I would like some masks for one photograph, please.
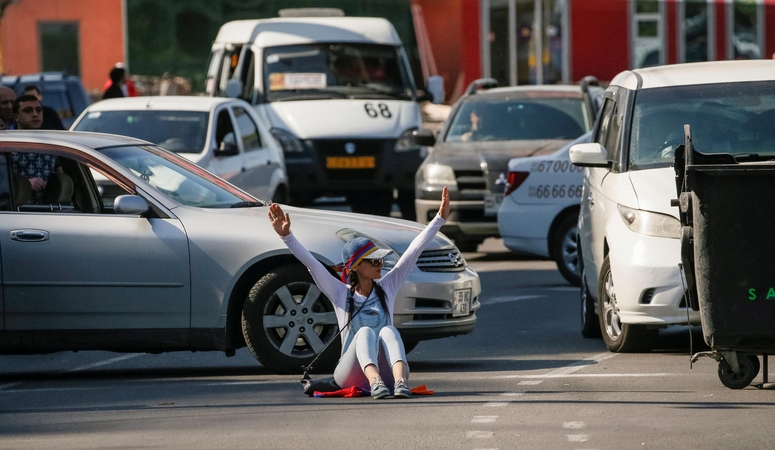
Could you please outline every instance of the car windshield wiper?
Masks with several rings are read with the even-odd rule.
[[[252,201],[242,201],[230,205],[229,207],[232,208],[240,208],[259,207],[263,207],[267,204],[261,201],[256,202]]]

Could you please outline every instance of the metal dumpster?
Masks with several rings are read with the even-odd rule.
[[[686,125],[684,146],[676,151],[675,171],[682,232],[682,262],[690,305],[700,312],[704,339],[712,351],[693,355],[692,362],[700,356],[710,356],[719,362],[718,375],[723,384],[729,388],[738,389],[748,386],[761,369],[757,355],[763,355],[765,366],[764,379],[766,383],[766,357],[775,351],[775,160],[766,160],[775,156],[715,154],[705,154],[695,151],[691,142],[691,131]]]

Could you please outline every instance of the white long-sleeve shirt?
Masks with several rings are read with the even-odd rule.
[[[347,299],[349,286],[333,276],[320,261],[318,261],[291,233],[281,238],[290,250],[308,269],[318,287],[333,303],[339,327],[342,331],[343,351],[348,341],[350,330],[344,328],[347,323]],[[446,220],[437,215],[412,242],[393,268],[378,281],[385,293],[385,299],[391,324],[393,315],[395,299],[400,288],[406,280],[425,247],[429,244]],[[365,302],[377,299],[376,289],[372,289],[368,297],[355,292],[354,301],[356,309]]]

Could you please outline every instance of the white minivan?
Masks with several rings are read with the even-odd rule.
[[[412,139],[412,134],[422,126],[418,96],[409,64],[399,36],[390,22],[381,18],[345,17],[282,17],[269,19],[232,21],[222,26],[213,45],[206,83],[206,92],[212,96],[239,97],[251,103],[271,128],[271,133],[283,148],[289,177],[291,204],[306,204],[321,196],[345,196],[355,211],[386,215],[391,211],[395,191],[404,218],[414,218],[414,176],[422,160],[421,149]]]

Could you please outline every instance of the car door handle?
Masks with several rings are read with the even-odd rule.
[[[27,230],[11,230],[10,235],[11,240],[23,242],[39,242],[49,240],[50,235],[48,231],[40,230],[29,229]]]
[[[590,205],[594,205],[595,203],[594,197],[591,194],[590,196],[589,194],[588,199]]]

